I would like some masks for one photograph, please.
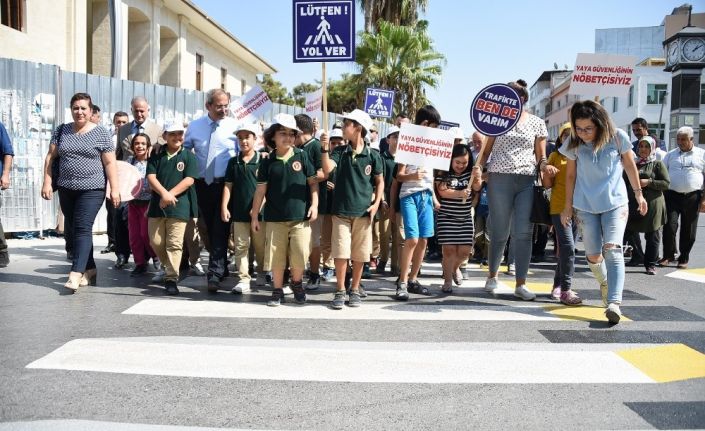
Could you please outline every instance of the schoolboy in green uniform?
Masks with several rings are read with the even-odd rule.
[[[189,220],[198,214],[196,195],[193,184],[198,175],[198,165],[194,153],[183,150],[184,128],[180,122],[175,122],[166,125],[163,134],[166,144],[164,149],[150,158],[147,168],[146,176],[152,191],[152,196],[147,214],[148,218],[148,229],[151,246],[165,267],[164,283],[167,295],[177,295],[179,291],[177,285],[185,229]]]
[[[270,127],[264,134],[265,140],[276,149],[260,165],[257,181],[258,182],[252,207],[259,208],[266,197],[262,219],[266,222],[265,256],[264,269],[272,271],[273,285],[272,297],[267,305],[278,306],[284,299],[283,280],[288,258],[292,283],[291,287],[296,303],[303,304],[307,300],[302,281],[304,269],[310,253],[310,231],[309,220],[316,220],[318,204],[318,184],[314,168],[307,154],[303,151],[295,147],[296,135],[300,132],[292,115],[288,114],[278,114]],[[253,212],[251,219],[252,230],[257,231],[261,229],[258,214]]]
[[[344,116],[343,136],[350,141],[348,145],[336,148],[333,154],[329,154],[328,136],[322,136],[323,168],[324,174],[329,174],[333,169],[337,170],[336,180],[332,211],[333,215],[332,254],[335,259],[337,287],[331,307],[335,309],[341,309],[345,301],[345,289],[344,282],[349,258],[353,264],[351,287],[348,305],[352,307],[361,306],[361,300],[359,288],[364,264],[368,262],[372,251],[372,221],[378,209],[384,193],[384,185],[382,177],[383,168],[379,153],[365,145],[364,137],[373,125],[369,114],[356,109]]]
[[[257,261],[257,273],[256,286],[265,286],[264,259],[265,226],[261,224],[259,231],[252,231],[251,226],[251,213],[253,200],[257,184],[257,171],[263,158],[261,154],[255,150],[256,139],[260,132],[258,123],[240,126],[235,133],[238,139],[240,151],[238,155],[230,159],[227,165],[221,207],[221,217],[224,222],[231,222],[234,241],[235,261],[238,269],[239,281],[232,289],[232,293],[246,293],[251,292],[248,256],[251,242],[254,247],[255,257]],[[255,212],[259,215],[259,207]]]
[[[322,220],[321,213],[326,211],[327,199],[327,194],[320,185],[327,180],[322,171],[321,158],[321,146],[320,141],[313,136],[314,130],[314,123],[310,116],[303,114],[298,114],[294,116],[297,126],[301,131],[297,137],[297,147],[307,153],[314,167],[319,185],[318,204],[319,215],[315,221],[310,221],[311,233],[311,250],[309,260],[309,277],[305,287],[306,290],[317,290],[320,284],[320,276],[319,272],[321,255],[321,224]]]

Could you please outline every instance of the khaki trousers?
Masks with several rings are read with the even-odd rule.
[[[172,218],[149,218],[148,223],[148,229],[151,246],[165,267],[166,274],[165,281],[178,281],[184,236],[187,222],[183,220]]]

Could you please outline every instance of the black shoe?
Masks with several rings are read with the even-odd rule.
[[[112,253],[115,251],[115,247],[114,244],[110,243],[104,248],[104,249],[100,251],[101,254],[105,254]]]
[[[306,302],[306,293],[301,280],[300,282],[291,283],[290,287],[293,292],[294,298],[297,304],[305,304]]]
[[[283,289],[273,289],[271,299],[267,302],[267,306],[274,307],[279,306],[283,301],[284,303],[284,296]]]
[[[4,252],[0,253],[0,268],[3,268],[8,266],[10,262],[9,255],[7,252]]]
[[[418,294],[427,295],[429,294],[429,290],[427,287],[423,286],[416,280],[409,280],[407,284],[408,288],[408,292]]]
[[[118,256],[114,266],[115,269],[121,269],[125,266],[127,262],[127,258],[125,256],[119,255]]]
[[[364,263],[363,265],[363,269],[362,273],[361,278],[369,279],[373,277],[372,276],[369,263]]]
[[[166,294],[172,296],[180,294],[177,286],[177,283],[174,281],[166,281],[165,284]]]
[[[215,294],[220,288],[220,280],[215,276],[213,276],[208,279],[207,285],[207,289],[208,293],[210,293]]]
[[[348,305],[350,307],[360,307],[361,303],[361,298],[360,293],[356,291],[352,291],[349,296]]]
[[[644,264],[643,260],[639,259],[635,259],[633,257],[628,263],[627,261],[626,266],[631,267],[640,267],[644,265]]]
[[[147,272],[147,265],[145,264],[140,264],[142,265],[137,265],[131,272],[130,276],[132,277],[136,277],[141,275]]]

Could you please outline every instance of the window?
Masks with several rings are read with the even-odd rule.
[[[196,90],[202,90],[202,80],[203,56],[199,54],[196,54]]]
[[[550,113],[552,110],[552,105],[551,103],[547,103],[545,107],[545,113],[546,115]]]
[[[633,85],[629,87],[628,98],[628,107],[632,107],[633,105],[634,91],[634,87]]]
[[[667,88],[667,84],[647,84],[647,104],[659,104],[663,103]]]
[[[557,102],[557,108],[555,109],[560,109],[561,107],[561,102],[559,99]]]
[[[648,129],[651,134],[656,134],[660,140],[663,140],[665,135],[665,125],[664,123],[658,124],[660,123],[648,123]]]
[[[617,112],[618,108],[618,98],[616,97],[613,98],[613,102],[612,113]]]
[[[225,68],[221,68],[221,89],[226,90],[227,84],[227,69]]]
[[[246,91],[246,85],[247,87],[246,81],[245,79],[241,79],[241,95],[244,95]]]
[[[705,104],[705,84],[701,84],[700,95],[700,104]]]
[[[12,28],[19,31],[24,31],[24,20],[25,0],[0,0],[1,20],[1,24]]]

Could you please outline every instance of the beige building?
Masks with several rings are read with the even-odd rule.
[[[3,19],[0,28],[0,55],[4,57],[57,65],[66,70],[197,90],[224,88],[237,97],[255,85],[257,74],[272,74],[276,72],[273,66],[246,46],[189,0],[115,0],[115,32],[112,31],[109,0],[3,0],[0,4]]]

